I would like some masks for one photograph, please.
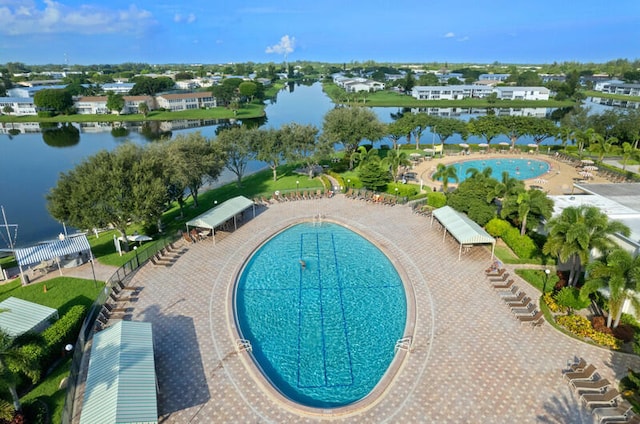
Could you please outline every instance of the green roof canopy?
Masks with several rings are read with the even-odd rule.
[[[0,309],[8,311],[0,313],[0,328],[12,336],[18,336],[29,331],[41,332],[49,326],[52,321],[58,319],[58,312],[56,309],[13,297],[9,297],[0,303]]]
[[[459,212],[448,206],[434,210],[432,214],[432,224],[434,217],[444,226],[444,237],[447,231],[460,243],[459,261],[461,255],[462,245],[491,244],[495,247],[496,240],[492,237],[481,227],[464,214]],[[492,259],[493,257],[493,249],[492,251]]]
[[[243,196],[238,196],[228,200],[191,220],[186,223],[187,230],[191,227],[195,227],[208,229],[212,230],[213,240],[215,243],[215,228],[233,218],[235,228],[237,227],[236,216],[251,207],[255,207],[254,202]],[[253,212],[255,218],[255,208]]]
[[[80,420],[80,424],[91,424],[158,423],[155,365],[151,323],[143,322],[121,321],[94,335]]]

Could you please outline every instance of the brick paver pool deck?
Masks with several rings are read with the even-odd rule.
[[[592,417],[581,406],[560,374],[568,360],[579,356],[594,364],[603,377],[619,381],[632,365],[637,369],[639,358],[594,347],[562,335],[547,324],[535,329],[519,324],[487,281],[484,272],[490,262],[490,250],[475,246],[458,261],[458,244],[449,235],[443,243],[442,229],[427,218],[413,214],[409,207],[370,204],[339,195],[330,199],[308,200],[271,205],[214,244],[210,241],[194,244],[170,267],[159,267],[149,263],[136,274],[131,284],[144,287],[138,301],[133,304],[133,319],[151,322],[153,326],[157,376],[159,392],[158,405],[161,423],[317,422],[330,420],[335,422],[534,423],[592,423]],[[345,415],[336,417],[330,409],[313,415],[296,412],[274,396],[245,364],[250,360],[247,352],[237,353],[232,308],[229,300],[235,277],[252,251],[274,233],[301,220],[311,220],[319,218],[339,222],[359,232],[382,248],[401,271],[408,290],[414,291],[416,302],[415,325],[412,348],[398,372],[377,401],[363,408],[354,408]],[[517,277],[519,285],[536,299],[540,294]]]

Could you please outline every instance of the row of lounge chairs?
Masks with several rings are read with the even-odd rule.
[[[173,265],[187,250],[186,248],[182,248],[178,249],[175,245],[171,244],[161,249],[149,258],[152,263],[157,266],[162,266],[169,267]],[[183,233],[183,238],[189,243],[196,243],[195,239],[191,235],[187,233]]]
[[[129,304],[136,302],[142,287],[129,287],[120,281],[113,286],[109,297],[98,314],[95,325],[95,330],[100,331],[109,326],[113,321],[130,320],[132,316],[133,307]]]
[[[415,214],[422,215],[420,216],[430,217],[432,213],[433,209],[432,207],[423,202],[417,202],[419,203],[414,203],[411,205],[412,211]]]
[[[485,272],[490,283],[518,321],[522,324],[528,324],[535,328],[543,325],[544,321],[543,313],[537,307],[537,306],[528,295],[515,284],[509,273],[503,268],[494,270],[490,268]]]
[[[345,195],[348,198],[359,200],[362,200],[367,202],[386,205],[393,206],[399,203],[397,196],[385,194],[378,193],[370,190],[362,189],[348,189]]]
[[[323,192],[322,188],[315,190],[311,190],[293,191],[282,193],[278,191],[274,192],[270,199],[263,197],[253,199],[255,204],[269,207],[268,206],[272,204],[283,202],[305,200],[310,200],[319,199],[325,197],[333,197],[333,192],[329,191]]]
[[[567,368],[563,370],[563,377],[569,384],[579,397],[582,405],[589,409],[596,421],[602,424],[607,423],[640,423],[640,417],[631,411],[631,406],[627,401],[623,400],[617,389],[613,388],[609,380],[600,377],[595,366],[586,362],[583,358],[578,358],[575,362],[569,363]]]

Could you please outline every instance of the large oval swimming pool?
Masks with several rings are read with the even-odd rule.
[[[236,318],[241,336],[251,343],[253,357],[265,376],[277,390],[289,399],[301,405],[318,408],[333,408],[348,405],[364,398],[373,390],[389,367],[394,357],[396,341],[403,337],[407,316],[407,300],[400,276],[386,255],[365,238],[342,226],[331,223],[303,223],[288,228],[267,241],[248,260],[237,281],[235,297]]]
[[[493,178],[501,180],[503,171],[509,172],[510,177],[522,180],[536,178],[548,172],[550,168],[548,163],[544,161],[524,158],[512,158],[506,157],[504,158],[491,158],[479,160],[471,160],[451,163],[456,169],[459,182],[464,181],[468,176],[467,171],[472,168],[481,172],[486,168],[491,168]]]

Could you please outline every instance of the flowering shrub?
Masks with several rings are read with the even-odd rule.
[[[620,349],[621,342],[614,337],[610,335],[598,332],[594,330],[590,321],[585,317],[577,315],[568,315],[566,316],[561,316],[556,319],[557,323],[565,328],[572,333],[580,337],[588,338],[600,345],[608,347],[612,349]]]
[[[562,313],[566,311],[565,307],[559,305],[555,300],[551,292],[548,292],[544,294],[543,299],[544,301],[547,305],[550,311],[554,313]]]

